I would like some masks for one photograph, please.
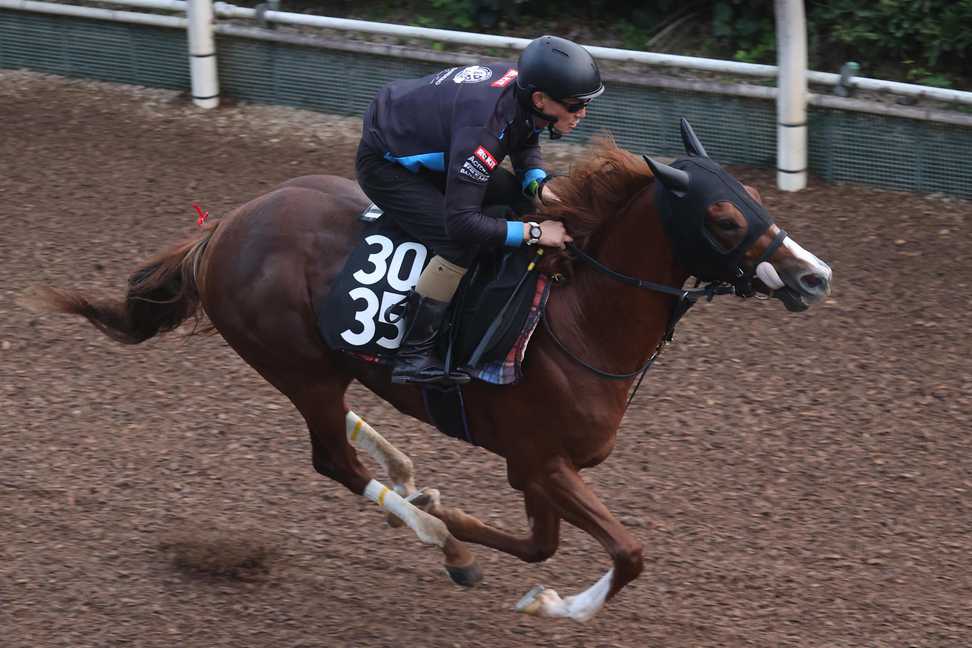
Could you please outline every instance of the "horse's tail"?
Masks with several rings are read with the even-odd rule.
[[[94,300],[78,291],[42,287],[21,301],[31,309],[44,312],[59,312],[83,316],[103,333],[117,341],[126,344],[136,344],[176,328],[190,317],[195,317],[196,325],[189,334],[204,333],[214,330],[211,324],[200,327],[203,314],[200,307],[197,279],[197,272],[201,258],[219,223],[209,224],[201,235],[171,247],[145,263],[129,276],[127,295],[122,299],[106,299]]]

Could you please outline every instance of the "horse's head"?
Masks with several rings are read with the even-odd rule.
[[[677,160],[670,166],[644,157],[656,178],[656,200],[667,234],[672,240],[677,258],[687,271],[702,281],[724,281],[734,285],[738,295],[750,296],[753,290],[778,297],[790,311],[801,311],[829,295],[832,272],[829,266],[797,244],[785,231],[778,227],[763,205],[757,191],[740,183],[709,157],[687,120],[681,119],[681,133],[688,157]]]

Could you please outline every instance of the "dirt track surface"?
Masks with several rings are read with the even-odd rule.
[[[790,315],[778,304],[726,299],[694,308],[638,394],[610,460],[584,475],[645,546],[646,572],[587,625],[517,616],[511,606],[536,583],[570,594],[588,587],[609,567],[608,558],[594,540],[566,526],[559,554],[540,566],[474,547],[486,575],[482,586],[466,591],[448,582],[437,551],[422,547],[409,530],[388,528],[373,505],[313,473],[306,430],[297,412],[217,337],[187,341],[175,335],[134,347],[119,347],[76,318],[31,315],[14,298],[35,283],[120,293],[135,263],[194,230],[194,200],[217,216],[288,177],[317,172],[351,175],[358,121],[282,109],[238,105],[201,113],[176,94],[0,70],[0,644],[10,648],[49,646],[626,646],[895,646],[968,646],[972,630],[972,440],[972,362],[968,328],[972,313],[972,204],[949,199],[820,184],[796,195],[780,194],[767,170],[737,169],[739,177],[759,188],[770,210],[801,244],[834,264],[834,297],[803,315]],[[436,486],[449,503],[510,529],[526,529],[520,498],[506,486],[502,461],[401,416],[355,384],[347,399],[375,428],[414,459],[420,486]]]

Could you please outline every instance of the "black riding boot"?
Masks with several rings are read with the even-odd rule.
[[[435,300],[413,292],[409,294],[406,310],[406,333],[396,356],[396,362],[391,375],[391,383],[446,383],[460,384],[468,382],[470,378],[467,374],[454,371],[447,375],[442,362],[435,355],[436,340],[450,303]]]

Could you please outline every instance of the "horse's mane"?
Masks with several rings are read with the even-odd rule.
[[[578,247],[585,248],[589,240],[612,215],[616,214],[642,189],[652,182],[653,175],[644,161],[627,151],[618,147],[610,137],[603,136],[595,139],[584,161],[572,168],[568,176],[559,177],[550,182],[550,186],[562,202],[558,204],[548,201],[541,213],[544,219],[562,220]]]

